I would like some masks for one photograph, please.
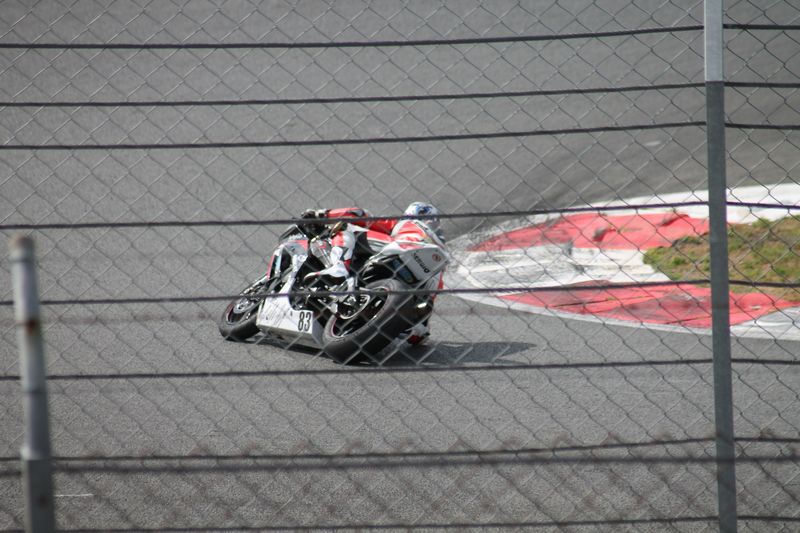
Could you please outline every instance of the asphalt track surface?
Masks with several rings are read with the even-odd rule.
[[[67,529],[264,527],[362,525],[558,524],[566,521],[588,530],[714,530],[714,463],[681,459],[713,457],[713,411],[709,337],[586,323],[493,308],[443,295],[437,303],[431,344],[376,365],[344,369],[309,349],[221,340],[215,326],[223,302],[45,306],[44,313],[49,375],[63,377],[49,382],[54,454],[62,458],[56,478],[59,525]],[[601,200],[705,188],[703,128],[685,127],[503,139],[318,147],[110,150],[5,150],[0,154],[3,224],[287,218],[313,206],[364,205],[377,214],[392,213],[426,195],[447,213],[576,206]],[[27,51],[1,48],[0,93],[4,101],[147,100],[338,97],[702,82],[701,32],[523,44],[294,50]],[[609,94],[417,102],[279,106],[10,108],[0,115],[2,143],[175,143],[404,136],[682,122],[704,120],[703,89],[694,87]],[[610,8],[615,20],[588,4],[544,3],[534,14],[509,6],[394,6],[371,9],[351,2],[290,8],[277,4],[261,15],[250,4],[227,4],[218,11],[161,4],[142,9],[121,1],[78,9],[12,6],[1,11],[3,42],[284,42],[551,34],[700,23],[702,10],[694,1]],[[36,230],[43,299],[143,298],[232,294],[260,273],[280,226]],[[735,422],[738,437],[796,437],[800,421],[797,366],[745,362],[734,365]],[[730,184],[798,179],[796,133],[731,131]],[[741,462],[738,469],[740,514],[796,516],[798,467],[793,461]],[[22,510],[17,458],[23,435],[19,382],[5,378],[0,385],[0,529],[21,528]],[[792,81],[796,41],[772,34],[733,38],[727,66],[730,78]],[[753,92],[731,96],[728,112],[742,121],[798,122],[795,92]],[[743,339],[733,342],[735,358],[797,360],[798,343]],[[6,377],[19,374],[11,308],[1,307],[0,369]],[[797,21],[797,9],[776,3],[766,18],[753,17],[747,3],[737,2],[728,14],[733,22]],[[450,220],[445,229],[451,236],[492,226],[492,219]],[[784,445],[742,442],[748,454],[776,456]],[[4,260],[0,276],[3,299],[10,299],[8,263]],[[763,520],[744,520],[741,529],[763,530]],[[768,523],[775,531],[792,523]]]

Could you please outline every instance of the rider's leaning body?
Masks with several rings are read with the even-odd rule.
[[[308,210],[301,216],[306,219],[325,218],[356,219],[349,223],[336,226],[331,239],[330,266],[315,274],[340,278],[347,282],[348,290],[354,290],[355,281],[351,271],[354,253],[359,243],[374,251],[392,242],[402,247],[404,244],[433,243],[445,249],[445,243],[439,226],[438,211],[432,204],[416,202],[409,205],[400,219],[358,220],[363,217],[371,217],[368,211],[358,207],[353,207],[322,210]],[[418,344],[431,334],[427,318],[409,331],[406,339],[409,344]],[[443,274],[439,280],[439,288],[443,288]]]
[[[303,213],[302,218],[355,218],[334,234],[331,240],[331,252],[332,266],[319,274],[345,278],[350,277],[350,268],[358,238],[364,239],[379,246],[392,242],[400,244],[427,242],[444,246],[444,239],[441,234],[438,218],[434,218],[439,212],[433,205],[420,202],[411,203],[403,214],[404,218],[390,219],[360,220],[361,217],[371,217],[368,211],[358,207],[337,208],[324,210],[309,210]],[[413,217],[426,217],[421,219]]]

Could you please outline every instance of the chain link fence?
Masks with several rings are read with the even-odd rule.
[[[679,241],[697,244],[709,230],[702,2],[698,0],[497,2],[240,2],[74,3],[3,2],[0,16],[0,229],[5,237],[25,231],[36,239],[48,378],[57,524],[62,530],[207,530],[380,529],[715,530],[718,526],[710,297],[706,257],[681,247],[670,262],[698,266],[678,282],[643,262],[644,253]],[[739,1],[725,4],[725,54],[730,242],[763,258],[768,271],[734,263],[730,271],[736,484],[740,530],[793,531],[798,523],[798,281],[799,233],[788,231],[799,204],[800,10],[789,2]],[[336,365],[322,350],[260,335],[244,343],[221,339],[216,324],[230,298],[263,274],[282,231],[306,209],[360,206],[381,217],[399,216],[409,203],[421,200],[437,205],[452,257],[424,344],[382,353],[359,365]],[[0,421],[0,529],[23,529],[19,453],[24,433],[9,262],[0,267]]]

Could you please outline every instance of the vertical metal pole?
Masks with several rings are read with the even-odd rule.
[[[55,531],[53,492],[45,370],[39,312],[39,306],[35,267],[33,239],[25,236],[17,236],[10,241],[15,311],[20,351],[20,364],[21,384],[24,397],[25,438],[21,453],[25,507],[25,531],[35,533]]]
[[[707,122],[708,175],[710,238],[710,274],[712,297],[712,332],[714,395],[716,435],[717,479],[719,526],[721,532],[730,533],[737,532],[736,486],[730,333],[726,185],[726,158],[723,63],[724,53],[722,0],[705,0],[705,63]]]

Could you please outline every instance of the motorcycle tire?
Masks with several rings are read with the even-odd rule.
[[[347,320],[335,315],[328,320],[322,335],[323,349],[333,359],[342,364],[358,362],[381,351],[415,322],[411,302],[414,298],[409,295],[393,293],[392,291],[410,290],[409,286],[402,282],[392,279],[374,281],[365,288],[375,294],[359,313]],[[384,290],[386,294],[379,294]]]
[[[252,306],[237,310],[237,305],[243,299],[240,298],[229,303],[222,315],[218,323],[219,332],[225,340],[237,341],[239,342],[244,341],[257,334],[259,330],[256,323],[258,312],[259,302],[253,302]]]

